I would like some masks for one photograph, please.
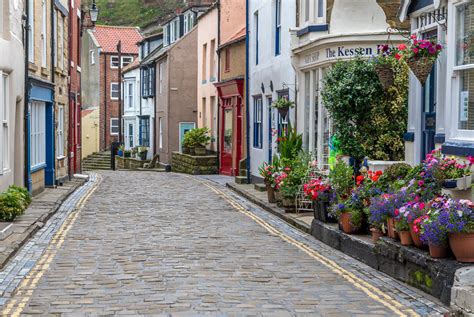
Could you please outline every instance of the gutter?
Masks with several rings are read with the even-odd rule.
[[[247,183],[250,184],[251,179],[250,170],[251,166],[250,159],[250,124],[249,95],[249,43],[249,0],[246,0],[246,38],[245,40],[246,44],[245,48],[246,52],[246,60],[245,65],[246,69],[245,80],[245,92],[246,108],[245,106],[246,112],[246,140],[247,158],[246,162],[247,176]]]
[[[24,114],[23,112],[24,120],[24,144],[25,148],[24,155],[25,164],[24,169],[24,185],[31,194],[32,192],[31,167],[30,156],[30,118],[29,105],[30,93],[29,68],[29,31],[31,27],[29,24],[29,1],[25,1],[25,8],[26,14],[22,15],[25,21],[25,26],[23,27],[24,37],[24,52],[25,50],[24,59],[25,57],[24,63],[25,67],[24,72]]]

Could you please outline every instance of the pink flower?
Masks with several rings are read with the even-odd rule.
[[[425,183],[423,180],[419,180],[421,181],[418,181],[418,186],[422,187]]]

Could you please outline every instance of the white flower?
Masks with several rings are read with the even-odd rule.
[[[457,213],[459,217],[462,217],[463,213],[463,211],[461,210],[457,210]]]

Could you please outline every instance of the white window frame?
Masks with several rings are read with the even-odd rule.
[[[314,19],[316,23],[321,24],[326,23],[326,0],[315,0],[314,3]],[[320,8],[321,5],[321,11],[319,10]]]
[[[32,63],[34,63],[35,55],[35,47],[34,43],[35,43],[34,39],[35,33],[35,19],[34,0],[28,0],[28,7],[29,5],[28,12],[28,23],[29,27],[28,31],[29,35],[28,42],[28,61]]]
[[[110,135],[118,135],[119,133],[119,119],[117,118],[110,118]],[[113,132],[113,128],[116,128],[117,132]],[[117,124],[114,124],[115,123]]]
[[[57,159],[61,159],[65,157],[65,153],[64,149],[65,145],[64,130],[64,116],[65,112],[64,111],[65,107],[63,105],[59,105],[61,106],[58,106],[57,119]]]
[[[95,65],[95,50],[90,50],[89,53],[90,64],[93,65]]]
[[[163,46],[165,46],[169,45],[168,37],[169,33],[169,25],[165,25],[163,29]]]
[[[253,115],[255,116],[253,121],[253,130],[258,124],[259,128],[257,138],[257,140],[254,139],[253,145],[254,149],[262,149],[263,147],[263,100],[262,96],[256,96],[258,97],[254,97],[254,108]],[[256,134],[255,130],[252,136],[255,138]]]
[[[110,68],[113,69],[118,69],[119,65],[119,60],[118,56],[114,55],[112,57],[111,55],[110,62]],[[116,65],[116,66],[114,65],[115,63]]]
[[[116,82],[111,82],[110,85],[110,99],[113,100],[118,100],[119,98],[119,93],[120,95],[119,88],[119,84]],[[114,93],[116,92],[116,97],[114,97]],[[116,86],[116,89],[113,88]]]
[[[452,76],[447,77],[452,79],[448,86],[447,91],[451,91],[451,103],[452,107],[448,114],[451,112],[452,116],[448,122],[451,122],[452,129],[447,136],[449,140],[469,141],[474,142],[474,130],[459,129],[460,107],[461,98],[460,91],[461,72],[467,70],[474,69],[474,63],[470,64],[457,66],[457,54],[456,47],[457,37],[456,39],[457,31],[456,27],[457,23],[457,7],[464,4],[469,3],[469,0],[459,0],[455,3],[450,3],[448,10],[448,18],[449,24],[447,37],[453,39],[453,40],[449,42],[448,53],[448,68],[451,68],[451,72]]]
[[[4,173],[9,171],[9,154],[10,156],[9,141],[9,105],[10,101],[9,96],[9,79],[7,74],[0,71],[0,123],[1,127],[0,132],[0,175],[4,174]]]
[[[169,44],[170,44],[174,43],[176,39],[175,38],[175,26],[174,21],[171,21],[169,25],[169,29],[170,35],[169,40],[170,38]]]
[[[134,106],[134,92],[135,86],[134,79],[132,80],[125,81],[125,98],[127,106],[127,108],[132,109]]]
[[[47,56],[48,58],[47,49],[47,20],[47,4],[46,0],[42,0],[42,21],[41,42],[42,53],[41,66],[44,68],[48,67],[47,66]]]
[[[121,60],[121,64],[122,68],[132,63],[133,61],[133,56],[122,56]]]
[[[185,34],[189,31],[188,22],[188,14],[185,14],[184,17],[184,24],[183,22],[184,28],[184,34]]]
[[[31,169],[35,170],[36,169],[46,165],[46,104],[43,102],[32,101],[31,104],[30,129],[30,161]]]

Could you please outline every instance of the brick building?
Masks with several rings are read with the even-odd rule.
[[[83,142],[97,143],[100,151],[108,149],[112,141],[118,141],[119,132],[119,65],[117,45],[121,40],[122,53],[121,64],[122,68],[133,62],[138,56],[138,48],[137,43],[143,39],[137,27],[97,26],[93,29],[89,30],[84,34],[82,43],[85,52],[88,52],[87,60],[85,56],[81,59],[89,65],[82,65],[82,76],[85,80],[82,86],[82,95],[83,109],[95,108],[99,113],[98,127],[99,131],[99,141],[93,140],[96,134],[87,134],[87,130],[82,132],[87,135]]]

